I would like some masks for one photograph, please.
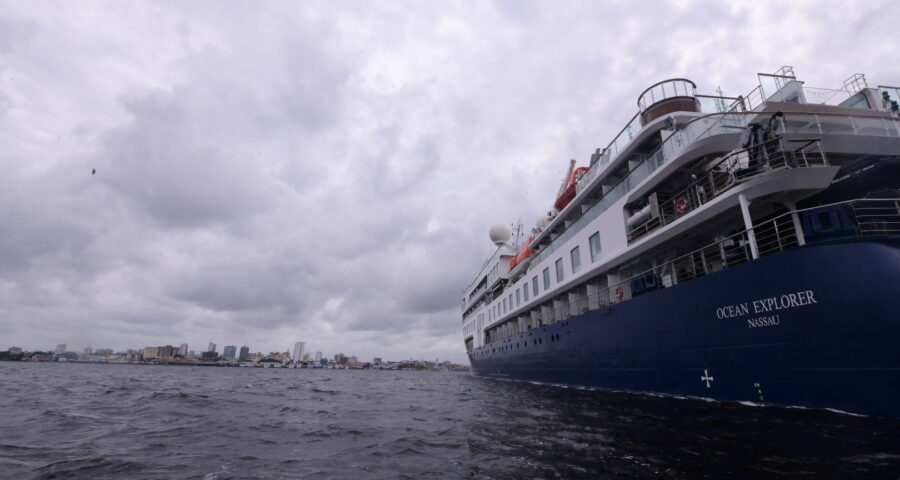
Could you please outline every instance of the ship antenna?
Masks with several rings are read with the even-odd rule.
[[[521,220],[521,218],[519,218],[516,225],[515,230],[516,233],[515,238],[515,245],[516,247],[520,246],[522,239],[523,234],[522,230],[523,228],[523,224]]]

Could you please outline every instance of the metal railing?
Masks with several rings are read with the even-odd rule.
[[[541,247],[532,261],[535,265],[550,256],[578,230],[601,214],[662,165],[677,157],[684,148],[701,139],[727,133],[732,133],[746,127],[749,122],[758,116],[758,112],[731,112],[723,114],[711,114],[693,120],[682,129],[670,136],[643,162],[637,166],[602,196],[600,200],[585,212],[579,213],[575,211],[566,218],[573,223],[548,244]],[[900,118],[883,118],[834,114],[792,114],[783,117],[784,128],[780,131],[794,135],[798,134],[825,135],[836,133],[894,137],[900,136]],[[578,195],[582,194],[585,188],[604,167],[598,164],[591,168],[578,182]]]
[[[845,205],[856,222],[855,234],[860,237],[883,235],[900,235],[900,198],[877,198],[872,199],[859,199],[822,206],[786,212],[754,225],[751,229],[741,231],[719,239],[707,245],[661,263],[654,268],[632,275],[618,283],[593,285],[594,292],[580,295],[572,301],[548,300],[554,304],[563,303],[557,307],[533,306],[487,331],[487,343],[499,341],[514,335],[545,326],[631,299],[643,293],[670,287],[753,260],[748,233],[752,231],[757,243],[759,258],[801,245],[793,215],[802,212],[840,205]],[[652,279],[652,287],[646,288],[641,292],[632,292],[632,284],[639,279],[643,280]],[[583,285],[579,289],[584,292],[589,288]]]
[[[628,232],[628,242],[632,242],[659,228],[672,223],[738,184],[760,175],[783,169],[796,168],[808,168],[814,166],[829,166],[821,147],[821,139],[787,139],[776,137],[760,144],[730,153],[707,169],[707,173],[695,179],[682,191],[658,200],[659,215],[637,225]]]
[[[888,235],[900,232],[900,200],[890,199],[877,200],[873,199],[863,204],[853,205],[853,209],[857,224],[857,228],[860,235]]]
[[[640,112],[644,112],[649,107],[659,102],[669,98],[680,97],[694,97],[696,90],[696,84],[689,79],[681,78],[672,78],[657,83],[643,91],[639,97],[637,102]]]

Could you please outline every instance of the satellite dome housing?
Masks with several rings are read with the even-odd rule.
[[[500,246],[504,245],[509,241],[511,234],[511,230],[506,224],[498,223],[491,227],[489,234],[490,239],[495,245]]]

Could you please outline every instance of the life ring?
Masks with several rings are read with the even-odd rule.
[[[687,197],[683,196],[675,200],[674,204],[675,212],[679,215],[686,213],[689,209],[689,203]]]
[[[623,299],[624,295],[624,290],[622,286],[618,286],[615,290],[615,295],[620,301]]]

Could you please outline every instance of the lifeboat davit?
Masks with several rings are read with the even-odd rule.
[[[523,245],[519,252],[517,254],[510,262],[509,268],[511,280],[516,278],[526,271],[527,267],[531,260],[530,257],[537,252],[529,247],[534,238],[529,236],[527,240]]]
[[[577,191],[576,187],[577,181],[580,177],[582,175],[589,170],[589,167],[578,167],[573,170],[569,176],[566,183],[556,201],[554,205],[557,211],[562,211],[571,201],[576,195]]]

